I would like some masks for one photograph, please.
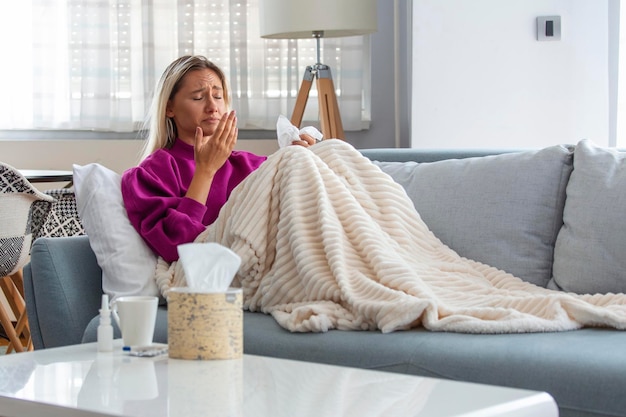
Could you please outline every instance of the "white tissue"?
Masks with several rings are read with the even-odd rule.
[[[226,292],[239,268],[241,261],[240,257],[230,249],[216,243],[191,243],[179,245],[177,248],[187,282],[188,287],[192,290],[199,292]]]
[[[295,126],[284,116],[280,115],[277,122],[277,131],[279,147],[282,148],[286,146],[291,145],[294,140],[300,140],[300,134],[307,134],[319,141],[323,138],[323,134],[319,130],[312,126],[308,126],[301,129],[300,130]]]

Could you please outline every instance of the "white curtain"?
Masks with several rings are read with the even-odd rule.
[[[0,76],[0,87],[4,94],[0,109],[0,129],[69,129],[126,132],[136,130],[141,126],[156,81],[167,65],[177,57],[188,54],[203,54],[224,70],[229,80],[240,129],[274,129],[279,113],[290,117],[305,67],[316,63],[315,40],[266,40],[259,37],[258,0],[21,0],[0,6],[4,27],[0,33],[11,58]],[[330,66],[338,96],[344,130],[359,130],[369,115],[364,103],[369,102],[369,36],[323,39],[322,63]],[[304,120],[316,125],[317,115],[316,92],[313,87]]]

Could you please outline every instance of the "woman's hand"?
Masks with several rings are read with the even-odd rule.
[[[300,138],[301,139],[292,141],[292,145],[296,145],[305,147],[309,147],[318,142],[315,138],[308,134],[300,134]]]
[[[213,135],[209,136],[204,136],[203,131],[201,127],[197,127],[195,134],[194,157],[196,165],[196,170],[193,178],[189,186],[186,196],[195,200],[202,204],[206,204],[210,187],[216,172],[221,168],[229,157],[237,141],[238,129],[236,124],[237,120],[234,110],[223,115]]]
[[[199,173],[214,175],[229,157],[236,143],[238,131],[235,110],[225,113],[211,136],[204,136],[201,126],[196,128],[195,139],[195,153],[196,171],[202,171]]]

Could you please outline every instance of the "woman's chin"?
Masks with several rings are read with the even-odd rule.
[[[217,126],[218,123],[217,123],[210,122],[201,124],[203,131],[203,135],[205,136],[209,136],[213,135],[216,130]]]

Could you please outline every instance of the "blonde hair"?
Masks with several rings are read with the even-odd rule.
[[[144,159],[158,149],[167,148],[172,146],[177,137],[177,129],[173,120],[165,115],[169,100],[173,99],[175,95],[179,90],[185,76],[188,72],[196,70],[207,69],[214,71],[222,82],[224,100],[228,111],[230,107],[230,96],[226,78],[222,70],[216,65],[203,56],[183,56],[175,60],[166,68],[157,84],[147,118],[144,123],[144,128],[147,132],[147,137],[140,160]]]

